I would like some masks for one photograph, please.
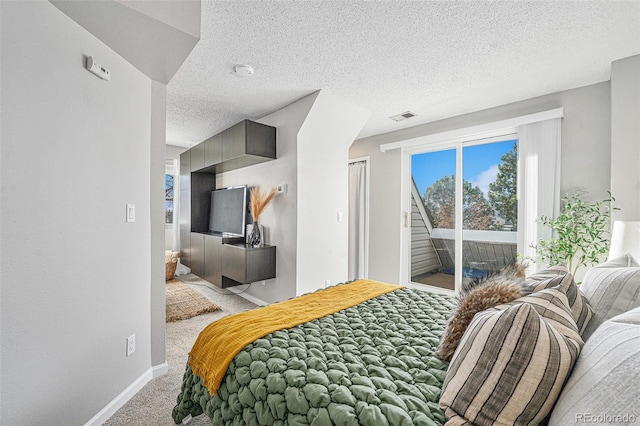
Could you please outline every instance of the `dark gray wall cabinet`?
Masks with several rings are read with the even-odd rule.
[[[222,162],[222,134],[217,134],[203,142],[204,146],[204,151],[205,155],[204,166],[206,168],[213,166]]]
[[[231,284],[230,281],[234,281],[238,284],[247,284],[276,277],[276,246],[267,246],[254,248],[243,244],[224,244],[222,248],[222,266],[223,286]]]
[[[191,234],[191,268],[193,273],[220,288],[224,288],[274,278],[276,274],[276,246],[266,246],[258,248],[254,248],[245,244],[243,238],[229,238],[213,234],[195,233]]]
[[[204,234],[192,232],[191,237],[190,264],[191,272],[200,277],[204,276],[205,251],[204,240]]]
[[[223,239],[219,236],[209,235],[204,235],[205,245],[205,253],[204,255],[207,261],[204,262],[204,272],[203,279],[221,288],[222,286],[222,262],[217,260],[222,258]]]
[[[253,165],[272,160],[276,158],[276,128],[248,120],[243,120],[235,125],[191,148],[191,172],[199,172],[219,173]]]
[[[197,171],[203,169],[205,164],[205,143],[200,143],[190,149],[191,153],[191,159],[190,163],[191,167],[191,172]]]
[[[268,279],[275,277],[275,246],[260,248],[245,247],[243,240],[223,238],[217,235],[208,234],[210,199],[211,191],[215,189],[215,174],[269,161],[276,158],[276,128],[248,120],[244,120],[192,148],[180,155],[180,240],[182,256],[181,262],[192,269],[192,272],[219,287],[225,287]],[[225,259],[231,262],[227,267]]]
[[[208,232],[209,224],[211,192],[215,187],[215,174],[199,172],[191,172],[191,188],[190,192],[191,202],[191,231],[203,233]]]

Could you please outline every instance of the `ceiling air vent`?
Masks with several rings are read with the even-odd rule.
[[[410,111],[409,111],[393,116],[389,117],[390,119],[395,121],[398,122],[402,121],[406,119],[414,117],[416,114]]]

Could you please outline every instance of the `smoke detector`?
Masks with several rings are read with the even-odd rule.
[[[389,117],[392,120],[399,122],[407,119],[416,116],[416,114],[410,111],[406,111],[406,112],[396,115]]]
[[[247,77],[251,76],[254,72],[254,68],[248,65],[237,65],[234,67],[234,71],[238,76],[243,77]]]

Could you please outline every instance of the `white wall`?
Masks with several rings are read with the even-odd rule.
[[[159,366],[165,364],[166,359],[165,340],[166,319],[165,280],[165,258],[164,253],[165,237],[165,191],[164,187],[166,147],[166,87],[163,83],[151,81],[151,100],[150,171],[150,194],[151,222],[150,226],[151,250],[151,291],[150,295],[151,317],[151,360],[152,366]]]
[[[177,1],[98,1],[48,0],[54,5],[107,45],[152,80],[165,84],[170,81],[199,40],[201,25],[201,0]]]
[[[611,140],[612,144],[611,155],[611,190],[621,210],[613,213],[614,220],[640,220],[640,54],[632,57],[612,62],[611,87]]]
[[[1,252],[0,349],[0,424],[84,424],[151,367],[150,312],[151,252],[151,152],[161,149],[151,137],[151,81],[48,2],[1,2],[2,129],[0,135],[1,206],[0,239]],[[112,80],[105,82],[84,69],[84,55],[92,55],[111,70]],[[136,353],[125,358],[125,337],[136,333]],[[136,204],[136,223],[125,223],[125,203]]]
[[[297,295],[307,293],[325,287],[325,283],[332,284],[346,281],[348,277],[348,171],[349,147],[357,136],[369,116],[369,112],[361,107],[347,103],[342,99],[325,91],[320,91],[298,135],[297,178],[298,204],[297,221],[298,225],[297,240]],[[338,221],[338,214],[342,214],[342,219]]]
[[[401,156],[398,148],[381,154],[379,148],[380,144],[405,140],[454,129],[492,122],[560,107],[564,107],[564,118],[562,124],[562,158],[561,193],[580,188],[588,189],[592,199],[603,199],[610,186],[611,166],[611,121],[610,117],[611,103],[609,81],[598,84],[551,94],[485,110],[358,140],[350,148],[350,159],[370,155],[371,197],[370,213],[369,278],[395,283],[400,282],[400,230],[402,215],[400,204]]]
[[[166,145],[166,158],[169,159],[179,159],[181,153],[189,149],[189,148],[171,145]]]
[[[362,139],[354,142],[349,152],[350,158],[369,156],[370,186],[368,266],[368,278],[390,283],[400,284],[400,247],[401,235],[400,230],[402,214],[402,192],[400,174],[401,157],[400,150],[393,150],[382,153],[379,149],[379,144],[370,139]]]

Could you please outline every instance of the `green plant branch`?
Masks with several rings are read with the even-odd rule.
[[[594,202],[586,202],[583,198],[587,192],[579,189],[572,194],[566,194],[562,200],[562,209],[556,220],[544,215],[538,221],[552,230],[554,238],[550,240],[540,240],[537,245],[532,245],[536,250],[537,255],[535,261],[540,261],[552,265],[565,264],[571,272],[575,276],[580,267],[586,267],[598,263],[603,255],[607,253],[609,246],[609,227],[612,211],[620,209],[612,206],[615,199],[608,191],[608,197],[603,200]]]

